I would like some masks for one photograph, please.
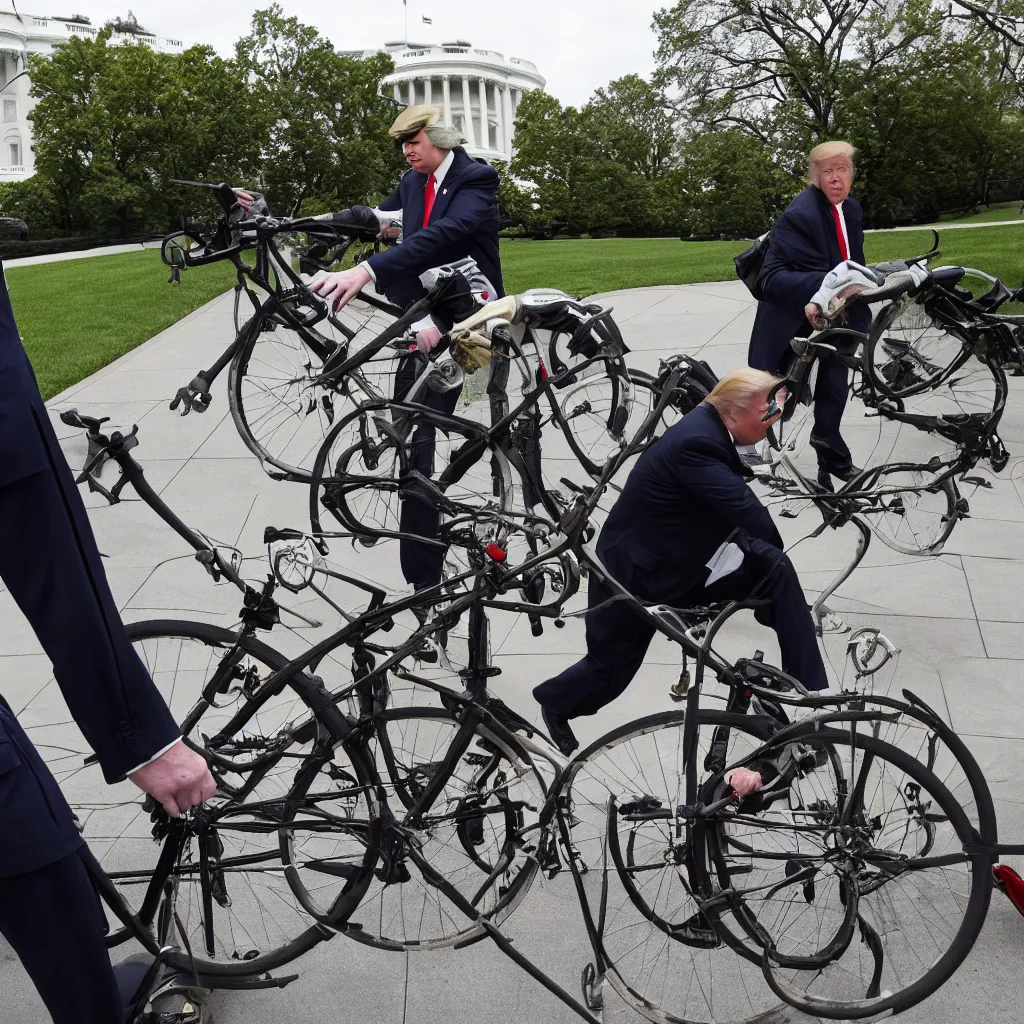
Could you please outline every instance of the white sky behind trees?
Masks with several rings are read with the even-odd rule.
[[[654,68],[653,53],[657,40],[651,28],[654,10],[670,5],[668,0],[517,0],[513,3],[477,0],[408,0],[409,40],[436,43],[462,38],[479,47],[534,61],[547,81],[547,90],[564,104],[579,106],[608,81],[632,72],[648,76]],[[269,0],[123,0],[123,8],[103,0],[14,0],[22,14],[45,16],[83,14],[96,26],[115,16],[126,17],[129,7],[143,27],[159,36],[183,39],[184,44],[207,43],[224,55],[232,54],[234,42],[248,31],[253,10],[271,5]],[[402,0],[280,0],[286,14],[316,27],[340,50],[369,48],[405,38]],[[11,0],[0,0],[0,9],[11,10]],[[421,24],[423,15],[432,18],[433,25]]]

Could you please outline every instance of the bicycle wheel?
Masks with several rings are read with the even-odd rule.
[[[970,346],[955,329],[933,315],[925,303],[900,299],[885,308],[873,319],[864,347],[863,369],[872,388],[880,395],[891,398],[905,398],[934,388],[964,364],[970,357]]]
[[[450,468],[452,455],[468,439],[456,430],[446,433],[437,428],[430,428],[402,422],[407,414],[395,415],[387,402],[366,403],[334,426],[324,441],[311,470],[309,505],[310,519],[314,534],[330,528],[325,512],[344,530],[350,530],[369,541],[394,534],[400,529],[402,501],[422,501],[439,509],[442,515],[501,515],[510,509],[514,491],[509,464],[503,455],[491,449],[491,460],[484,458],[489,450],[483,442],[479,456],[468,466],[464,463],[456,479]],[[431,479],[434,485],[418,484],[410,478],[414,470]],[[426,456],[428,445],[433,444],[433,458]]]
[[[881,467],[872,477],[866,489],[875,495],[871,503],[860,514],[876,536],[886,545],[896,551],[908,554],[934,554],[940,551],[960,518],[958,489],[945,467],[935,470],[923,465],[891,465]]]
[[[344,850],[339,836],[336,862],[345,866],[346,876],[331,910],[330,919],[340,926],[369,884],[377,851],[372,835],[378,817],[365,761],[338,742],[331,752],[318,743],[316,728],[305,742],[295,739],[293,725],[314,720],[311,701],[312,682],[303,674],[291,679],[275,699],[267,700],[239,728],[225,733],[225,727],[269,675],[287,665],[287,659],[255,638],[245,637],[239,645],[233,632],[199,622],[163,620],[130,624],[128,631],[134,646],[190,740],[201,747],[219,733],[221,738],[209,747],[219,793],[206,806],[207,824],[197,825],[171,869],[178,939],[191,950],[201,974],[251,975],[285,964],[323,939],[323,931],[294,896],[285,872],[285,847],[296,870],[305,872],[302,851],[316,839],[320,823],[287,798],[298,773],[329,772],[348,781],[352,821]],[[80,769],[81,759],[67,756],[53,766],[83,827],[83,835],[120,896],[135,915],[142,911],[161,849],[142,795],[130,782],[121,782],[102,803],[93,798],[101,784],[97,768]],[[112,917],[111,946],[128,938],[128,930]],[[207,704],[200,696],[214,678],[224,679]]]
[[[596,930],[592,937],[597,962],[606,964],[604,974],[613,989],[636,1013],[657,1022],[778,1022],[780,1001],[748,958],[736,950],[747,940],[743,930],[720,919],[717,929],[701,910],[701,862],[707,856],[700,844],[692,845],[679,810],[686,802],[684,711],[656,714],[621,726],[598,740],[573,760],[553,788],[548,807],[558,806],[571,825],[571,849],[561,844],[562,859],[572,858],[587,871],[580,879]],[[775,724],[765,717],[700,710],[697,734],[697,771],[701,785],[716,772],[754,752],[770,734]]]
[[[486,936],[484,929],[453,906],[436,886],[424,878],[406,851],[405,843],[414,843],[422,856],[484,916],[498,924],[517,908],[536,876],[536,824],[544,798],[541,784],[528,759],[499,739],[482,723],[467,732],[453,713],[441,707],[389,708],[376,717],[369,745],[391,811],[397,819],[395,834],[406,839],[390,849],[357,909],[350,915],[345,930],[351,938],[383,949],[425,950],[464,944]],[[463,747],[437,799],[424,814],[414,806],[456,742]],[[326,872],[333,869],[335,835],[326,830],[309,851]],[[317,798],[317,807],[344,822],[344,811],[335,812],[327,787]],[[302,897],[304,906],[316,916],[322,896],[308,892]],[[297,783],[293,799],[302,800],[302,782]],[[347,830],[340,840],[348,844]]]
[[[382,330],[381,314],[367,306],[367,313],[352,313],[352,324],[332,316],[313,327],[297,328],[286,323],[282,317],[263,309],[249,326],[249,334],[230,364],[228,383],[230,411],[243,442],[263,463],[307,481],[316,455],[329,429],[358,403],[390,393],[388,379],[393,372],[393,361],[389,360],[361,369],[360,373],[343,380],[322,383],[317,380],[325,361],[339,349],[353,355],[362,341],[369,341],[374,330]]]
[[[735,815],[752,850],[745,863],[746,876],[741,882],[735,867],[743,858],[728,841],[729,824],[712,831],[710,845],[720,884],[728,890],[729,906],[753,939],[769,945],[762,972],[774,991],[794,1007],[835,1020],[901,1012],[936,991],[965,959],[983,924],[992,889],[991,856],[965,853],[964,848],[978,841],[967,815],[939,779],[912,756],[864,732],[823,728],[812,722],[805,732],[786,733],[788,742],[803,740],[831,745],[844,767],[843,787],[828,793],[834,779],[825,774],[816,801],[803,805],[803,820],[798,832],[790,822],[777,829],[766,815],[745,816],[741,805]]]

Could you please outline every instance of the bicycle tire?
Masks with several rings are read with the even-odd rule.
[[[261,463],[301,481],[309,480],[314,456],[332,424],[345,414],[353,400],[344,384],[329,387],[315,381],[325,356],[347,342],[347,331],[340,338],[326,336],[319,327],[293,327],[265,305],[248,325],[248,334],[229,365],[228,382],[229,409],[242,441]]]
[[[685,802],[683,736],[685,711],[665,711],[619,726],[590,744],[570,762],[553,785],[544,822],[550,829],[556,806],[571,822],[571,850],[562,843],[563,855],[590,869],[576,880],[582,897],[591,878],[596,888],[587,904],[594,955],[612,989],[637,1013],[659,1024],[722,1024],[727,1021],[749,1024],[778,1024],[780,1002],[748,960],[733,948],[748,940],[739,928],[728,940],[710,929],[692,896],[695,878],[684,836],[674,841],[675,810]],[[738,750],[755,751],[777,726],[768,717],[699,710],[697,770],[703,785],[703,761],[719,726],[729,729],[729,764]],[[630,854],[625,854],[631,829],[637,833]],[[628,795],[633,807],[617,797]]]
[[[898,552],[908,554],[934,554],[940,552],[960,518],[960,497],[954,480],[945,466],[938,472],[925,465],[893,464],[878,469],[868,490],[881,492],[873,502],[860,513],[860,517],[886,546]]]
[[[787,742],[800,742],[801,738],[831,745],[844,761],[858,750],[864,754],[857,774],[851,773],[851,807],[862,822],[850,828],[884,834],[889,825],[882,814],[875,813],[878,787],[868,783],[867,775],[880,761],[895,766],[898,779],[909,778],[911,782],[890,787],[906,808],[916,803],[917,822],[913,825],[921,842],[920,851],[911,850],[907,864],[920,859],[923,871],[944,869],[931,863],[943,858],[945,848],[936,847],[935,828],[941,828],[955,855],[962,854],[963,880],[971,882],[968,898],[959,890],[948,903],[962,915],[947,948],[938,956],[930,949],[919,956],[924,972],[908,984],[908,960],[915,955],[914,946],[923,938],[920,918],[924,904],[945,923],[948,919],[917,887],[907,901],[914,916],[912,934],[895,924],[892,899],[882,908],[886,888],[911,871],[881,867],[869,878],[868,864],[899,864],[899,858],[885,850],[874,858],[866,848],[855,857],[861,865],[855,886],[870,897],[880,894],[877,908],[858,895],[857,918],[862,941],[871,948],[871,960],[856,950],[849,959],[844,948],[829,964],[797,971],[797,976],[815,975],[802,990],[775,978],[767,955],[763,961],[764,976],[776,993],[799,1010],[830,1019],[853,1019],[900,1013],[934,993],[967,957],[984,923],[992,892],[991,854],[963,854],[963,848],[978,844],[978,834],[962,808],[935,774],[906,752],[873,736],[822,727],[812,722],[803,730],[787,731]],[[745,902],[732,900],[733,910],[753,938],[764,934],[764,913],[755,914]],[[866,960],[869,975],[864,998],[845,998],[856,963]],[[910,815],[894,818],[895,849],[902,855],[909,844]],[[834,962],[842,995],[807,990],[825,986],[827,972]],[[885,975],[885,955],[903,959]],[[719,882],[729,873],[718,851]],[[770,954],[783,970],[782,961],[789,958],[774,948]],[[923,936],[935,940],[935,927],[924,926]],[[863,804],[864,791],[871,785],[870,805]],[[888,942],[892,953],[878,952]],[[785,887],[778,893],[787,903]]]
[[[309,510],[311,528],[314,533],[325,532],[323,514],[325,508],[346,529],[371,542],[393,535],[399,528],[400,514],[396,505],[399,500],[423,500],[412,495],[399,498],[400,490],[404,485],[402,478],[410,464],[409,449],[375,421],[377,417],[388,422],[389,402],[369,402],[354,410],[331,429],[317,454],[310,477]],[[453,504],[470,502],[470,509],[478,507],[500,520],[511,511],[514,495],[514,484],[507,458],[497,450],[485,445],[475,460],[465,466],[456,480],[450,464],[431,478]],[[479,467],[489,467],[487,494],[481,495],[483,488],[459,487],[465,476],[480,472]],[[454,450],[462,436],[454,429],[447,433],[449,448]],[[381,511],[381,503],[373,497],[375,492],[396,497]],[[358,463],[365,472],[350,474],[349,467]],[[384,524],[371,517],[379,512],[385,518]],[[380,478],[373,476],[383,461]],[[336,447],[343,447],[339,455],[334,454]],[[428,493],[425,498],[433,502],[434,496]]]
[[[903,399],[935,388],[959,369],[971,356],[971,344],[955,329],[929,311],[926,303],[898,301],[890,304],[874,318],[866,336],[862,365],[864,374],[872,390],[877,394],[890,399]]]
[[[285,874],[284,844],[307,841],[303,828],[282,829],[277,819],[267,819],[254,812],[233,831],[228,817],[221,818],[208,834],[219,847],[214,856],[214,867],[207,869],[231,899],[226,907],[204,892],[197,898],[191,893],[203,871],[197,836],[191,836],[185,856],[177,860],[170,877],[176,891],[177,927],[185,929],[189,954],[171,954],[172,966],[211,977],[244,977],[275,969],[299,956],[329,935],[322,924],[281,905],[282,893],[290,895],[289,885],[282,887],[275,880]],[[339,928],[358,904],[370,881],[377,854],[378,807],[373,797],[372,773],[363,751],[346,743],[339,734],[329,755],[311,750],[301,758],[305,771],[321,771],[337,756],[357,780],[368,811],[350,862],[351,869],[344,893],[332,909],[328,923]],[[125,823],[125,806],[141,804],[137,801],[120,801],[116,841],[108,840],[99,853],[111,871],[108,882],[135,913],[159,855],[150,832],[148,813],[142,810]],[[237,643],[236,633],[207,623],[178,620],[152,620],[128,625],[129,636],[135,647],[181,641],[225,651]],[[288,659],[252,636],[241,638],[246,656],[275,673],[288,664]],[[315,683],[301,672],[287,683],[295,704],[302,707],[304,717],[315,716]],[[170,679],[158,667],[153,676],[173,700],[180,692],[181,678]],[[115,945],[129,936],[133,927],[122,927],[107,937],[107,945]],[[210,925],[191,908],[211,904]],[[87,840],[96,807],[82,817]],[[179,666],[188,661],[170,649],[167,655]],[[209,953],[205,944],[211,935],[218,948],[215,956]],[[256,820],[263,830],[251,838],[250,828]],[[284,798],[294,785],[290,769]],[[243,848],[242,842],[258,845],[256,852]],[[204,720],[200,716],[191,734],[196,735]],[[256,920],[265,930],[262,936],[256,935]],[[194,664],[183,672],[198,676]],[[234,884],[235,877],[246,880],[243,886]],[[284,802],[284,818],[288,818],[288,804]]]
[[[464,751],[439,800],[448,802],[440,814],[409,818],[410,811],[460,731],[459,717],[444,707],[391,707],[374,716],[373,730],[366,743],[385,792],[398,798],[389,802],[401,828],[412,828],[424,856],[494,924],[502,922],[519,906],[537,874],[537,862],[523,836],[526,827],[519,799],[541,791],[529,759],[498,741],[483,722],[475,727],[470,748]],[[350,914],[344,929],[348,936],[364,944],[388,950],[414,951],[463,946],[486,937],[485,927],[444,908],[446,902],[405,857],[405,876],[374,877],[359,907]],[[294,891],[314,918],[319,916],[315,898],[298,888]],[[499,858],[510,858],[508,868],[502,871]],[[476,815],[481,798],[487,811]]]

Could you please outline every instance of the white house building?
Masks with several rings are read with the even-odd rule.
[[[28,53],[48,54],[57,45],[73,37],[94,38],[100,30],[81,17],[45,17],[26,13],[0,12],[0,153],[0,181],[22,180],[34,173],[31,126],[27,116],[35,102],[29,98],[30,79],[28,75],[20,74],[28,69]],[[160,52],[182,52],[184,48],[181,40],[160,38],[129,23],[124,23],[131,31],[115,32],[111,38],[111,44],[144,44]]]
[[[511,159],[516,110],[524,91],[545,88],[545,80],[532,62],[516,57],[507,57],[497,51],[475,48],[466,40],[439,44],[386,43],[384,49],[394,60],[395,72],[383,80],[383,88],[392,90],[396,101],[404,105],[433,104],[443,108],[446,122],[459,129],[468,140],[466,148],[470,155],[491,161]]]

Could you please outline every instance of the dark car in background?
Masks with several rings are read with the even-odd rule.
[[[20,219],[4,217],[0,217],[0,238],[14,238],[20,241],[29,241],[29,230],[26,223]]]

